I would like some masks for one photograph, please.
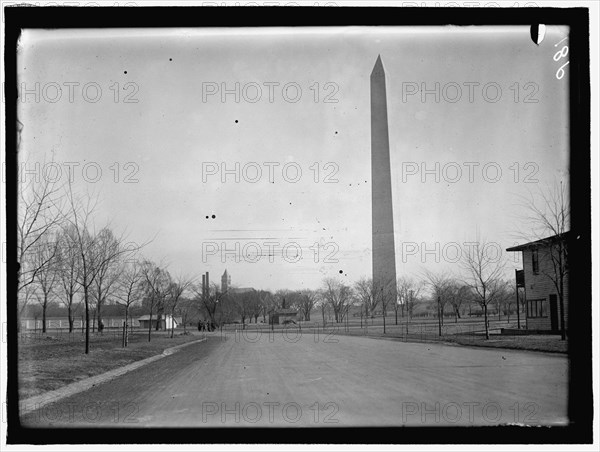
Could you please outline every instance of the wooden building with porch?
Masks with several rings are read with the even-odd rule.
[[[568,233],[553,236],[516,246],[506,249],[510,252],[522,252],[523,271],[516,271],[517,287],[523,287],[526,310],[526,329],[547,332],[559,333],[562,329],[568,330],[569,277],[567,257],[567,245]]]

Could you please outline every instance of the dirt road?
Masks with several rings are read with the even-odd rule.
[[[567,422],[568,361],[564,356],[539,353],[418,343],[408,343],[359,337],[285,333],[237,332],[220,339],[218,332],[206,342],[190,346],[175,354],[92,389],[35,411],[23,419],[24,424],[32,426],[185,427],[252,426],[326,426],[475,425],[491,425],[512,423],[539,424],[562,424]]]

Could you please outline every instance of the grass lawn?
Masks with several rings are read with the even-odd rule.
[[[484,332],[485,328],[483,318],[470,318],[462,319],[456,322],[452,319],[446,319],[442,329],[442,336],[439,335],[437,319],[418,320],[409,323],[409,332],[406,334],[406,324],[402,318],[397,326],[393,318],[387,320],[386,335],[383,334],[383,321],[381,317],[368,320],[368,328],[366,320],[361,326],[360,320],[351,319],[347,326],[343,323],[330,323],[324,328],[318,321],[306,322],[301,322],[302,331],[306,334],[314,334],[315,329],[321,334],[332,338],[337,335],[365,336],[378,338],[417,342],[428,341],[448,343],[459,345],[483,347],[502,348],[557,353],[568,353],[568,341],[562,341],[559,335],[500,335],[500,328],[517,328],[514,315],[510,323],[506,317],[499,319],[490,317],[490,340],[485,340]],[[270,325],[262,324],[245,325],[248,330],[258,329],[266,332],[270,330]],[[275,325],[275,331],[285,330],[296,331],[301,325]],[[227,325],[226,330],[241,329],[241,325]]]
[[[485,340],[484,337],[469,337],[461,335],[445,337],[443,341],[464,345],[478,346],[498,348],[503,348],[549,352],[564,353],[568,353],[568,340],[562,341],[559,335],[525,335],[521,336],[497,335],[491,335],[489,340]]]
[[[458,345],[525,350],[558,353],[568,353],[568,340],[564,341],[560,340],[560,335],[525,335],[515,336],[495,334],[490,334],[490,339],[486,340],[484,334],[444,334],[440,337],[437,332],[429,331],[422,333],[417,332],[408,334],[389,328],[387,334],[383,335],[383,329],[369,327],[368,333],[365,329],[356,329],[345,332],[343,328],[338,329],[336,334],[342,334],[364,336],[382,338],[397,339],[402,341],[415,342],[429,341],[436,342],[449,343]]]
[[[176,332],[174,338],[170,338],[166,332],[153,332],[151,342],[148,342],[147,332],[137,332],[130,335],[128,348],[123,349],[120,335],[106,332],[102,335],[97,333],[90,336],[90,352],[87,356],[84,352],[84,336],[79,332],[71,335],[51,333],[43,335],[23,336],[19,339],[19,395],[22,400],[49,391],[57,389],[71,383],[162,353],[164,349],[199,339],[200,336]]]

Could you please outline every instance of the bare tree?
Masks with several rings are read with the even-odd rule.
[[[246,317],[251,324],[252,318],[254,318],[256,324],[258,317],[263,310],[263,299],[261,293],[255,290],[251,290],[240,292],[230,289],[228,297],[228,301],[230,301],[235,308],[237,314],[241,317],[243,326],[245,329],[245,323]]]
[[[20,331],[21,325],[21,321],[23,314],[29,305],[29,301],[36,298],[37,287],[38,286],[34,283],[26,285],[22,288],[18,305],[18,331]],[[36,319],[37,322],[37,316]]]
[[[232,303],[235,308],[236,313],[240,316],[243,328],[245,329],[246,323],[246,319],[250,317],[253,309],[251,305],[253,301],[254,294],[250,292],[240,292],[230,291],[230,292],[227,298]]]
[[[171,279],[169,273],[165,270],[151,261],[147,260],[142,263],[143,286],[146,294],[146,306],[149,312],[148,342],[151,342],[152,320],[154,310],[164,309],[165,301],[169,294],[169,290],[171,286]],[[160,316],[157,315],[157,330],[161,320]]]
[[[360,301],[365,308],[365,316],[368,317],[374,318],[375,310],[379,302],[379,298],[375,295],[375,291],[373,283],[371,278],[362,277],[355,283],[354,288]]]
[[[33,259],[37,253],[36,249],[43,238],[51,234],[60,224],[63,219],[63,200],[61,196],[59,187],[49,177],[41,177],[38,173],[28,181],[23,188],[19,190],[17,224],[17,301],[19,317],[17,326],[20,330],[20,318],[34,290],[26,290],[28,286],[35,282],[38,272],[43,271],[55,257],[51,254],[46,254],[46,260]],[[24,179],[22,174],[20,179]]]
[[[557,292],[560,306],[561,336],[562,340],[566,340],[566,329],[564,315],[564,306],[565,286],[569,273],[568,257],[567,234],[570,229],[570,203],[565,187],[562,182],[556,182],[545,190],[540,189],[536,194],[532,194],[528,197],[523,197],[521,204],[525,211],[523,218],[530,230],[520,235],[530,240],[541,240],[545,239],[548,246],[551,264],[550,268],[541,268],[541,273],[551,280]]]
[[[140,265],[136,260],[125,264],[122,274],[118,282],[117,289],[115,293],[117,303],[125,307],[125,329],[124,346],[128,347],[129,327],[129,313],[131,306],[141,299],[143,292],[143,280],[144,276]]]
[[[454,313],[455,319],[455,323],[458,323],[458,319],[461,318],[461,307],[465,302],[469,302],[471,298],[471,289],[470,287],[460,283],[458,280],[454,279],[449,282],[447,289],[447,297],[450,304]]]
[[[496,303],[498,307],[498,311],[507,315],[507,322],[510,322],[510,316],[513,306],[516,305],[516,288],[512,282],[508,281],[503,281],[503,284],[496,298]]]
[[[205,313],[211,323],[218,325],[219,321],[223,319],[222,304],[227,293],[228,292],[220,292],[219,288],[220,287],[213,283],[208,289],[205,294],[202,290],[202,285],[197,285],[193,286],[193,290],[197,298],[202,309]]]
[[[82,198],[75,196],[72,190],[72,185],[68,184],[67,196],[70,212],[68,219],[76,239],[76,246],[80,264],[79,281],[83,294],[85,309],[85,353],[89,355],[90,324],[90,308],[92,288],[100,270],[105,266],[106,262],[115,260],[120,255],[132,251],[121,246],[111,247],[109,252],[98,252],[106,250],[98,245],[100,239],[93,229],[93,213],[97,204],[97,198],[89,195]]]
[[[416,289],[409,291],[409,295],[407,301],[407,322],[410,322],[414,316],[417,306],[423,303],[423,298],[421,294],[422,291],[425,286],[424,282],[419,282]]]
[[[38,242],[35,248],[35,253],[33,257],[33,265],[38,269],[35,275],[36,287],[37,285],[36,297],[42,309],[42,333],[46,333],[46,316],[48,304],[56,290],[55,284],[57,283],[59,276],[59,268],[58,257],[59,241],[55,238],[46,233]]]
[[[333,309],[336,323],[342,322],[346,306],[351,300],[351,288],[338,280],[334,278],[325,278],[323,292],[323,296]]]
[[[310,314],[316,303],[317,298],[317,294],[312,290],[307,289],[300,292],[299,296],[298,305],[302,316],[305,321],[310,321]]]
[[[397,288],[399,300],[402,307],[402,311],[406,310],[407,322],[412,315],[413,310],[423,286],[421,283],[408,276],[403,276],[397,279]],[[397,315],[397,309],[396,311],[396,317]]]
[[[409,296],[409,286],[412,284],[408,281],[411,279],[406,276],[402,276],[397,278],[396,287],[397,285],[397,298],[396,302],[392,304],[394,310],[395,318],[395,325],[398,325],[398,314],[400,310],[401,316],[404,317],[405,306],[406,306]]]
[[[392,302],[392,307],[394,311],[395,319],[395,325],[398,325],[398,314],[400,310],[403,317],[403,313],[404,311],[403,304],[401,301],[400,295],[398,292],[397,296],[397,300],[394,302]]]
[[[382,308],[383,316],[383,333],[386,334],[386,323],[387,311],[391,303],[397,303],[397,292],[396,281],[394,280],[386,283],[381,282],[373,284],[374,295],[378,300],[378,304],[380,304]]]
[[[191,321],[194,316],[197,316],[198,312],[198,305],[192,298],[182,297],[180,301],[177,305],[176,310],[177,314],[181,317],[184,330],[184,333],[187,333],[187,324]]]
[[[318,292],[317,290],[317,305],[320,309],[322,318],[323,326],[325,326],[327,322],[326,317],[328,313],[329,308],[329,304],[327,298],[326,298],[323,290],[319,290]]]
[[[59,239],[59,247],[58,251],[59,255],[58,263],[59,271],[59,278],[61,287],[61,291],[60,299],[67,309],[69,328],[69,332],[72,333],[74,329],[74,313],[75,315],[74,301],[75,295],[81,290],[78,281],[80,274],[80,264],[77,249],[77,240],[76,233],[71,226],[67,224],[60,234]]]
[[[84,304],[85,308],[85,353],[89,355],[89,318],[90,288],[95,277],[94,271],[95,261],[93,236],[90,233],[89,229],[92,219],[91,217],[96,204],[96,199],[88,196],[85,202],[75,197],[72,191],[72,186],[69,184],[69,201],[72,214],[69,219],[72,229],[75,233],[77,251],[80,262],[79,283],[83,291]]]
[[[437,308],[440,330],[444,323],[445,305],[450,302],[451,298],[449,289],[450,289],[453,278],[448,274],[444,272],[438,273],[434,273],[430,271],[425,271],[424,275],[432,291],[432,302]]]
[[[263,318],[263,322],[266,322],[266,315],[271,313],[274,305],[274,296],[270,291],[259,290],[259,296],[261,307],[261,311]]]
[[[114,292],[117,281],[122,272],[120,265],[120,258],[130,251],[122,249],[123,238],[117,238],[108,227],[104,227],[98,233],[95,238],[96,258],[97,263],[96,274],[93,285],[92,296],[95,302],[98,325],[103,325],[102,316],[102,309],[108,297]]]
[[[259,316],[263,310],[262,299],[259,291],[253,291],[250,301],[249,309],[250,321],[253,317],[256,324]]]
[[[174,336],[175,312],[181,299],[186,291],[191,287],[193,283],[193,279],[187,276],[179,275],[171,281],[170,286],[168,290],[168,305],[170,309],[171,315],[171,338],[175,337]]]
[[[484,312],[485,331],[486,339],[489,339],[488,310],[488,305],[494,301],[502,289],[504,284],[502,280],[505,267],[505,261],[501,253],[497,256],[490,252],[491,244],[484,240],[478,240],[475,242],[465,243],[462,252],[461,265],[466,273],[466,283],[473,290],[476,302],[480,305]]]

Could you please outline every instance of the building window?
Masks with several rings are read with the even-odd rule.
[[[548,317],[548,313],[547,302],[545,299],[536,299],[532,300],[527,300],[527,318],[543,318]]]
[[[538,251],[539,250],[536,249],[532,250],[532,270],[534,274],[539,274],[539,260]]]

